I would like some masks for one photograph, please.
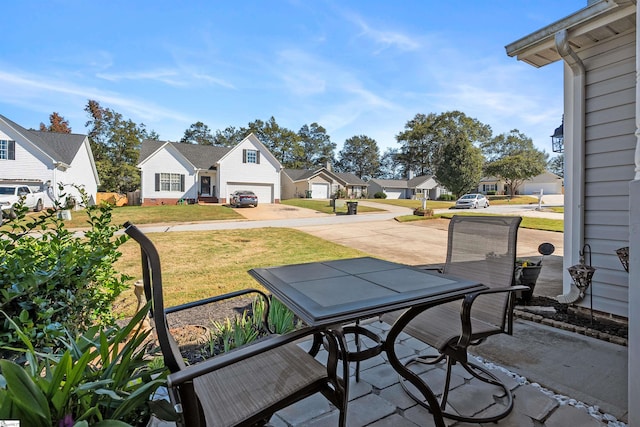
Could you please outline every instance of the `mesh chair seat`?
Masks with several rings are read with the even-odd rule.
[[[271,407],[291,395],[299,394],[309,387],[324,381],[327,375],[326,368],[293,342],[265,353],[260,354],[193,379],[194,388],[204,412],[207,425],[216,426],[232,426],[240,424],[266,407]]]

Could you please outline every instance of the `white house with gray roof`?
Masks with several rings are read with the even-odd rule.
[[[91,202],[95,202],[96,194],[99,183],[98,175],[89,141],[86,135],[28,130],[5,117],[0,114],[0,183],[23,183],[44,191],[48,196],[45,200],[45,207],[52,207],[56,199],[63,203],[62,195],[71,196],[80,201],[80,194],[76,187],[84,189]],[[60,185],[65,186],[62,193],[59,189]]]
[[[348,198],[358,198],[368,192],[368,183],[351,173],[347,173],[333,172],[330,167],[322,167],[314,170],[302,169],[283,169],[281,178],[282,186],[282,199],[300,198],[304,197],[318,199],[327,199],[332,197],[339,191],[343,190]]]
[[[409,199],[422,198],[422,195],[426,193],[428,198],[435,201],[441,194],[448,194],[448,191],[441,186],[436,180],[434,175],[421,175],[423,176],[414,177],[410,179],[382,179],[374,178],[369,181],[369,193],[371,197],[378,192],[383,192],[390,199]]]
[[[146,140],[142,142],[138,167],[141,171],[141,200],[143,205],[175,204],[182,200],[188,202],[204,201],[208,202],[227,203],[231,193],[237,190],[250,190],[257,194],[260,203],[280,203],[280,178],[281,164],[259,140],[253,133],[235,146],[229,147],[196,145],[166,141]]]

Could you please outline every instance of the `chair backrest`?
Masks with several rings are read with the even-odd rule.
[[[154,321],[154,326],[161,349],[166,367],[173,373],[185,368],[185,364],[177,343],[171,334],[167,323],[163,299],[162,280],[161,267],[159,255],[155,247],[149,238],[130,222],[124,224],[126,234],[128,235],[140,245],[142,261],[142,273],[145,296],[147,299],[152,301],[152,306],[151,315]]]
[[[518,228],[522,218],[515,216],[464,216],[454,215],[450,222],[448,232],[447,258],[442,272],[463,278],[476,280],[491,288],[511,287],[514,283],[514,273]],[[481,297],[474,303],[472,316],[504,327],[505,317],[509,301],[510,293],[505,292]]]

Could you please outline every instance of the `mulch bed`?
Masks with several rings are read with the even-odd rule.
[[[609,335],[621,338],[628,339],[628,323],[624,322],[606,319],[596,314],[591,318],[590,310],[578,310],[570,305],[560,303],[556,300],[552,298],[540,296],[533,296],[527,304],[516,307],[521,311],[534,314],[551,320],[568,324],[575,326],[600,332]]]

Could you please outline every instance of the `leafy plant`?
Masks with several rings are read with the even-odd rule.
[[[387,197],[386,193],[382,192],[383,191],[379,191],[375,193],[373,197],[376,199],[386,199]]]
[[[119,227],[111,224],[111,207],[107,205],[91,206],[85,192],[79,188],[90,227],[82,237],[67,230],[56,209],[49,209],[34,217],[26,218],[26,207],[18,206],[15,211],[17,218],[0,228],[0,308],[9,317],[0,324],[0,344],[21,346],[23,341],[16,336],[10,321],[15,322],[37,349],[52,349],[65,330],[74,333],[82,333],[93,324],[112,325],[115,320],[111,310],[112,303],[127,285],[128,277],[117,272],[112,265],[121,256],[118,247],[127,240],[125,236],[115,237],[115,233]]]
[[[24,344],[26,365],[21,366],[10,360],[0,360],[0,419],[18,419],[25,425],[34,427],[45,426],[110,426],[145,425],[148,421],[154,405],[166,413],[169,403],[165,401],[150,402],[149,397],[159,386],[167,384],[165,367],[150,369],[150,365],[145,359],[145,343],[150,332],[142,329],[142,318],[149,312],[149,303],[123,329],[93,326],[76,339],[71,331],[65,330],[66,337],[59,340],[64,352],[51,354],[37,351],[28,336],[4,313],[12,327]]]
[[[246,311],[240,316],[236,316],[232,319],[228,318],[223,322],[213,322],[216,333],[215,337],[210,345],[211,352],[213,355],[216,340],[221,340],[224,353],[251,342],[258,338],[260,332],[253,321],[251,316],[247,316]]]

